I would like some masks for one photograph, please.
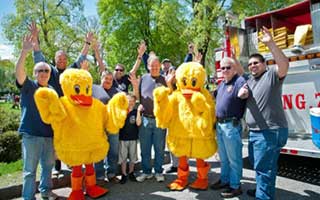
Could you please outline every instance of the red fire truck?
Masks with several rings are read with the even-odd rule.
[[[226,31],[226,40],[230,39],[231,47],[236,49],[237,59],[245,66],[248,56],[253,53],[260,52],[264,56],[269,67],[275,64],[271,53],[266,52],[258,42],[257,37],[262,26],[272,29],[273,31],[282,30],[287,31],[283,36],[287,39],[279,43],[285,55],[289,58],[290,64],[289,71],[284,83],[282,95],[283,105],[289,125],[289,138],[286,146],[282,149],[281,153],[302,156],[320,158],[320,149],[313,144],[312,139],[312,132],[309,112],[311,107],[320,107],[320,13],[320,0],[306,0],[292,5],[288,7],[245,18],[241,28],[227,26]],[[289,42],[289,38],[296,37],[294,33],[298,26],[308,24],[312,25],[312,29],[313,41],[299,47],[298,51]],[[215,51],[216,70],[216,74],[218,81],[222,79],[219,63],[221,59],[229,53],[227,48],[220,48]],[[244,144],[247,144],[247,139],[244,139]],[[227,41],[225,47],[229,46]]]

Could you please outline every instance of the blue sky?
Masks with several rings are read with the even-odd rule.
[[[12,52],[13,52],[13,48],[5,38],[2,31],[2,27],[0,25],[0,55],[1,59],[13,59]],[[0,21],[2,21],[4,16],[11,13],[15,13],[15,11],[14,0],[0,0]],[[85,4],[84,11],[85,16],[97,16],[96,5],[96,4],[98,0],[83,0],[84,4]]]

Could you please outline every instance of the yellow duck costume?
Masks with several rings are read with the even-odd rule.
[[[86,168],[84,179],[86,192],[90,197],[95,198],[107,194],[108,190],[97,186],[93,164],[105,158],[109,149],[109,145],[105,131],[105,129],[111,132],[117,132],[123,127],[127,114],[128,103],[125,93],[116,94],[106,106],[98,100],[92,98],[92,77],[88,71],[76,69],[68,69],[60,76],[60,82],[64,95],[60,99],[54,90],[47,88],[39,88],[35,94],[35,101],[41,117],[44,122],[51,124],[54,131],[54,146],[58,158],[68,165],[73,167],[71,179],[72,191],[69,197],[70,200],[84,200],[84,195],[82,187],[83,182],[82,165],[85,164]]]
[[[188,187],[196,189],[204,190],[208,188],[208,179],[207,175],[210,169],[210,165],[203,160],[216,153],[217,148],[213,126],[215,122],[215,116],[214,103],[209,91],[204,88],[206,74],[203,66],[195,62],[189,62],[181,65],[176,71],[177,89],[170,94],[170,89],[165,87],[159,87],[154,90],[154,112],[156,119],[157,127],[168,129],[167,142],[168,147],[173,154],[179,158],[178,175],[177,179],[168,185],[169,189],[174,190],[184,190],[188,183],[189,168],[187,158],[196,158],[197,168],[197,180]]]

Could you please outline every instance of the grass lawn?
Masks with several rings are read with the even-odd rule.
[[[11,112],[20,113],[20,109],[13,109],[11,108],[13,104],[12,103],[4,102],[0,102],[0,107],[4,109],[5,109],[5,111]]]
[[[18,160],[18,161],[10,163],[0,163],[0,188],[2,187],[20,184],[22,183],[22,169],[23,163],[22,165],[22,160]]]
[[[18,161],[10,163],[0,163],[0,177],[4,175],[12,173],[18,171],[22,171],[22,167],[23,165],[22,160],[18,160]]]
[[[0,163],[0,188],[14,185],[18,185],[22,184],[23,180],[23,174],[22,172],[23,164],[22,160],[18,160],[18,161],[10,163]],[[40,166],[38,165],[36,180],[38,181],[40,177]]]

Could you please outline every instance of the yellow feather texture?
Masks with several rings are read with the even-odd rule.
[[[177,86],[178,89],[170,94],[168,88],[161,87],[154,89],[154,113],[156,118],[157,126],[163,128],[168,128],[167,143],[170,150],[176,157],[185,156],[195,158],[205,159],[213,155],[217,151],[217,147],[213,125],[215,121],[214,108],[214,102],[209,92],[204,87],[206,74],[204,68],[198,63],[190,62],[180,65],[176,72]]]
[[[97,162],[105,158],[109,149],[109,144],[106,137],[105,128],[109,129],[107,122],[113,120],[117,121],[119,127],[124,126],[123,113],[127,113],[127,104],[123,104],[121,98],[120,99],[116,98],[111,100],[115,106],[120,106],[117,108],[113,108],[113,112],[120,113],[119,116],[108,113],[107,106],[102,103],[98,100],[92,98],[92,104],[83,106],[73,99],[72,96],[79,95],[90,99],[92,92],[92,79],[90,73],[84,70],[74,69],[68,69],[60,76],[60,81],[64,94],[64,96],[58,99],[54,91],[46,88],[42,88],[37,91],[35,95],[35,99],[38,109],[43,120],[51,124],[54,131],[54,145],[58,158],[68,165],[73,166]],[[112,126],[109,131],[115,130]],[[116,101],[121,101],[120,103]]]

